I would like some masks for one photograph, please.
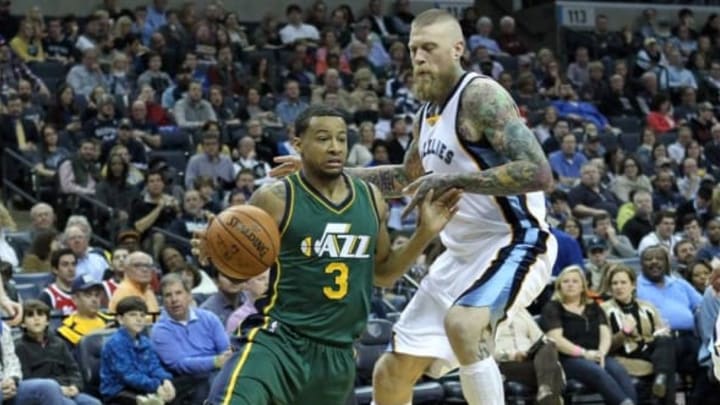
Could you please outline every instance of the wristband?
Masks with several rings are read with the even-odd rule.
[[[573,351],[573,356],[576,357],[580,357],[584,354],[585,350],[579,346],[577,345],[575,345]]]
[[[633,329],[629,327],[625,326],[622,330],[625,335],[630,335],[632,333]]]

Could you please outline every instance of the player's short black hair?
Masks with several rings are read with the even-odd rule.
[[[300,137],[303,136],[309,127],[311,119],[315,117],[338,117],[344,120],[344,115],[336,109],[325,105],[319,104],[321,105],[311,105],[299,114],[295,122],[295,134]]]

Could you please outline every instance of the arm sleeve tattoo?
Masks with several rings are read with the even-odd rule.
[[[507,163],[478,172],[459,174],[459,185],[468,192],[493,195],[514,195],[544,189],[552,179],[552,173],[544,153],[534,135],[523,122],[511,97],[500,85],[490,80],[479,79],[471,83],[465,90],[462,100],[458,126],[459,136],[469,141],[478,141],[484,138],[498,153],[506,158]]]

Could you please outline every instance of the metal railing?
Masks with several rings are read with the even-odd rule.
[[[2,188],[3,198],[7,199],[9,195],[8,191],[21,196],[34,204],[38,202],[38,199],[36,195],[31,194],[26,190],[16,184],[8,177],[9,169],[16,173],[18,167],[9,163],[17,163],[22,167],[27,168],[29,173],[35,165],[28,159],[28,158],[17,152],[7,147],[3,149],[2,166]]]

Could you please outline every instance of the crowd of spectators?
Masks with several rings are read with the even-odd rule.
[[[31,227],[20,230],[3,206],[1,212],[0,258],[9,264],[3,274],[7,293],[16,295],[12,273],[51,272],[55,278],[26,303],[28,328],[19,351],[44,339],[54,348],[59,338],[73,355],[84,336],[118,322],[123,326],[103,353],[102,383],[95,396],[119,403],[159,400],[196,404],[213,373],[228,359],[228,339],[254,311],[253,303],[266,289],[267,275],[239,284],[195,263],[187,242],[195,230],[206,227],[209,214],[247,201],[255,189],[267,182],[276,156],[293,154],[293,121],[309,104],[324,103],[341,110],[350,127],[348,167],[401,163],[411,140],[412,117],[421,103],[413,96],[412,69],[406,44],[413,15],[408,0],[396,0],[390,12],[380,0],[370,0],[361,11],[345,5],[331,10],[320,0],[307,10],[288,4],[283,19],[269,13],[260,22],[244,22],[216,1],[200,7],[191,1],[171,9],[164,0],[126,10],[109,0],[88,16],[44,17],[37,6],[18,19],[7,0],[0,1],[0,128],[4,177],[20,189],[5,196],[14,209],[30,208]],[[720,122],[720,15],[696,22],[692,9],[679,9],[671,28],[658,23],[654,9],[644,10],[638,25],[611,31],[607,16],[597,14],[593,31],[567,33],[567,49],[537,48],[522,38],[511,15],[495,21],[467,7],[459,18],[466,39],[465,68],[493,77],[514,97],[521,113],[546,152],[556,180],[547,193],[548,220],[563,252],[552,274],[558,278],[532,308],[550,343],[529,313],[502,328],[496,356],[504,372],[537,387],[538,398],[555,403],[563,372],[548,365],[558,358],[567,378],[580,380],[612,403],[629,404],[651,395],[671,404],[682,389],[694,404],[719,393],[720,387],[712,374],[713,336],[720,306],[720,266],[712,261],[720,255]],[[61,372],[48,366],[48,372],[27,372],[26,379],[84,404],[72,367]],[[391,292],[378,290],[373,303],[373,317],[400,310],[413,291],[413,285],[400,282]],[[402,243],[413,222],[398,218],[404,201],[391,201],[390,223],[396,243]],[[409,274],[418,281],[437,252],[432,251]],[[539,379],[521,375],[535,356]],[[647,392],[635,390],[630,376],[649,381]],[[155,324],[147,339],[141,331],[147,323]],[[12,388],[20,398],[19,372]],[[12,368],[11,359],[3,357],[3,369]]]

